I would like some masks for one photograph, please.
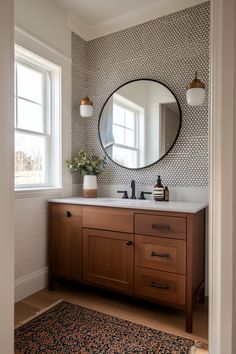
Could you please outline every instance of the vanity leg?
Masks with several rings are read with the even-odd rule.
[[[192,333],[192,326],[193,318],[192,309],[188,311],[187,309],[186,314],[186,328],[185,326],[186,332],[191,333]]]
[[[192,329],[193,315],[193,299],[191,293],[189,292],[186,297],[186,309],[185,307],[186,315],[186,332],[191,333],[192,333]]]
[[[198,300],[197,298],[198,302],[200,302],[204,304],[205,302],[205,286],[203,285],[199,293]]]

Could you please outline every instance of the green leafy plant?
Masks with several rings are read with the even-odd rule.
[[[80,172],[82,176],[87,175],[97,175],[101,174],[104,170],[107,162],[107,160],[106,156],[102,157],[101,157],[97,155],[92,151],[87,151],[83,149],[78,152],[76,156],[70,160],[66,161],[67,166],[71,171],[72,172]]]

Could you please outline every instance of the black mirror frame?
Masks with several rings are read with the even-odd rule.
[[[98,124],[98,134],[100,143],[103,150],[108,158],[115,164],[123,168],[130,170],[139,170],[147,168],[152,166],[159,162],[171,151],[175,144],[179,136],[182,125],[182,111],[178,100],[175,94],[174,93],[168,86],[157,80],[144,78],[139,78],[141,79],[135,79],[127,82],[123,84],[114,90],[109,96],[106,100],[103,106],[99,115]],[[106,104],[113,94],[122,87],[130,83],[140,81],[150,81],[155,82],[160,84],[170,91],[174,97],[178,106],[180,119],[179,123],[179,127],[175,138],[172,144],[165,154],[159,158],[159,159],[152,163],[143,167],[134,168],[130,168],[122,165],[113,160],[108,154],[103,146],[100,134],[100,122],[102,114]]]

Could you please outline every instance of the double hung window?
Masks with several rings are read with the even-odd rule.
[[[58,80],[59,69],[40,58],[40,61],[35,55],[22,55],[22,49],[19,54],[16,50],[15,69],[15,189],[29,188],[58,187],[60,183],[59,162],[60,149],[59,128],[60,124],[59,103],[58,95],[59,91],[57,87],[59,84]]]

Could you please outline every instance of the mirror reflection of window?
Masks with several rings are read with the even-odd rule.
[[[114,136],[115,144],[120,144],[124,145],[128,147],[137,148],[136,136],[136,132],[138,124],[137,118],[138,112],[132,110],[128,107],[126,107],[116,103],[114,103],[113,108],[113,134]]]
[[[143,108],[121,95],[114,95],[113,102],[113,122],[112,124],[113,140],[114,138],[112,157],[119,163],[127,167],[131,165],[133,168],[137,168],[139,165],[140,158],[142,151],[140,144],[142,140],[140,137],[140,133],[141,121],[143,114]]]

